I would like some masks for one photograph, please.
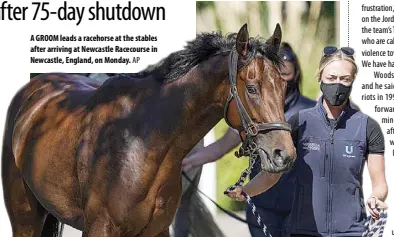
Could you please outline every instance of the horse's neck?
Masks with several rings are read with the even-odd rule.
[[[167,124],[175,125],[173,130],[167,134],[170,139],[166,139],[168,145],[177,147],[177,153],[186,155],[204,136],[211,129],[219,122],[223,115],[224,104],[227,98],[228,93],[227,78],[228,73],[227,56],[222,56],[218,55],[210,59],[196,67],[183,77],[162,87],[161,94],[166,95],[168,103],[158,101],[158,103],[166,103],[165,107],[160,107],[162,114],[159,119],[167,120]]]
[[[162,85],[153,77],[137,80],[132,80],[125,78],[110,82],[99,89],[91,100],[92,106],[91,110],[96,111],[93,117],[100,118],[92,122],[104,127],[107,121],[121,119],[118,125],[119,131],[126,131],[133,139],[137,137],[143,141],[148,151],[156,151],[161,154],[173,153],[182,158],[186,155],[223,116],[223,109],[228,93],[227,79],[228,69],[227,60],[228,56],[222,56],[218,55],[198,65],[180,79]]]

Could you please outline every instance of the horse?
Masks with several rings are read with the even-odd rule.
[[[169,237],[169,228],[179,203],[181,191],[181,161],[212,127],[224,117],[234,129],[238,130],[243,141],[243,148],[254,154],[259,154],[263,171],[279,173],[289,170],[296,157],[289,127],[284,118],[284,103],[286,83],[281,77],[279,70],[282,62],[277,54],[282,35],[279,23],[268,40],[250,37],[245,23],[237,33],[223,35],[217,32],[199,34],[182,49],[169,55],[154,67],[139,73],[115,76],[98,85],[85,82],[68,73],[48,73],[38,75],[17,92],[9,105],[3,140],[2,161],[3,194],[14,237],[29,236],[38,237],[61,236],[63,223],[82,231],[82,237]]]
[[[170,227],[170,236],[173,237],[185,236],[192,237],[224,237],[224,235],[214,219],[211,213],[203,201],[202,196],[198,194],[196,187],[199,183],[203,167],[198,167],[198,168],[190,170],[185,173],[190,180],[184,177],[182,179],[182,186],[181,199],[179,204],[173,221]],[[90,83],[96,83],[101,85],[104,82],[109,78],[120,73],[85,73],[83,74],[76,74],[76,76],[80,76],[80,80]],[[192,153],[203,147],[204,139],[202,139],[189,153],[186,157]]]

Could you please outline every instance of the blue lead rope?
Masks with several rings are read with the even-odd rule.
[[[233,185],[228,188],[227,189],[223,194],[227,194],[231,192],[237,187],[243,186],[244,182],[245,182],[248,175],[250,175],[252,169],[254,164],[255,164],[257,158],[257,154],[252,154],[250,159],[249,166],[249,167],[242,172],[241,176],[237,182]],[[273,236],[268,232],[267,227],[262,220],[261,216],[258,214],[257,209],[253,202],[252,202],[251,198],[246,192],[242,192],[242,195],[245,197],[248,204],[252,209],[252,214],[256,217],[257,221],[258,224],[263,231],[266,236],[271,237]]]
[[[368,216],[365,225],[364,224],[365,229],[363,234],[362,237],[383,237],[383,234],[384,230],[387,220],[387,211],[385,210],[381,210],[383,211],[379,211],[379,216],[381,217],[377,220],[373,219],[372,216]]]
[[[243,192],[242,193],[244,197],[245,197],[248,204],[249,205],[251,206],[253,215],[256,217],[258,225],[261,227],[265,235],[265,236],[272,237],[270,233],[268,232],[267,227],[262,221],[261,217],[257,212],[256,206],[255,206],[250,197],[247,193]]]

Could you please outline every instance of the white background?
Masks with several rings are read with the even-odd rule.
[[[136,72],[151,64],[155,63],[172,52],[180,49],[185,45],[185,41],[193,39],[195,35],[195,1],[165,1],[153,0],[149,1],[133,0],[131,6],[164,6],[166,10],[166,21],[133,21],[121,22],[87,21],[87,11],[85,17],[79,26],[75,26],[75,22],[57,21],[54,16],[45,22],[28,20],[22,21],[0,21],[0,58],[1,80],[3,84],[0,88],[0,134],[3,134],[4,122],[10,100],[21,86],[28,82],[30,72],[51,72],[55,71],[70,72]],[[76,65],[69,64],[59,65],[48,65],[30,64],[30,35],[42,34],[85,35],[93,35],[98,34],[105,35],[115,35],[127,33],[131,35],[144,34],[157,35],[159,40],[156,44],[159,49],[158,53],[141,54],[141,62],[137,64],[123,65],[110,64]],[[356,56],[361,70],[352,93],[352,98],[360,107],[363,111],[380,122],[379,116],[384,115],[374,113],[374,106],[376,102],[361,101],[361,83],[372,80],[373,75],[371,69],[361,68],[360,52],[361,46],[361,3],[389,4],[389,1],[367,1],[353,0],[350,2],[351,8],[350,31],[350,46],[354,47],[358,53]],[[393,189],[393,174],[390,169],[393,165],[392,148],[387,141],[394,138],[386,136],[386,172],[389,189]],[[341,1],[341,46],[347,46],[347,1]],[[11,236],[11,230],[3,202],[0,202],[0,228],[1,236]],[[13,0],[11,5],[29,6],[27,19],[32,19],[35,9],[30,5],[30,1],[17,1]],[[91,0],[77,1],[68,0],[68,5],[79,6],[91,6],[96,2]],[[365,197],[369,196],[371,189],[369,176],[366,169],[364,177],[364,185]],[[389,217],[384,236],[390,236],[394,226],[394,220]],[[63,1],[50,1],[50,10],[57,9]],[[114,1],[100,1],[101,5],[115,6]],[[389,195],[387,202],[390,207],[394,206],[393,195]],[[380,101],[379,105],[391,105],[391,101]],[[383,132],[392,125],[382,125]],[[116,3],[126,3],[126,1],[117,0]],[[91,43],[90,45],[98,44],[103,45],[103,43]],[[77,234],[71,236],[81,236]]]

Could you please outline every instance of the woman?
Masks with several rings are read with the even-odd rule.
[[[388,209],[384,202],[387,196],[388,189],[385,177],[384,156],[384,138],[378,123],[366,115],[350,106],[349,97],[358,69],[353,56],[354,50],[348,47],[339,49],[329,46],[324,49],[324,53],[319,66],[318,78],[322,95],[315,107],[296,113],[289,121],[293,129],[293,137],[297,150],[297,158],[294,168],[296,175],[296,191],[292,209],[290,230],[292,236],[362,236],[367,215],[365,210],[362,183],[362,177],[365,161],[371,178],[372,188],[372,194],[367,200],[367,209],[374,219],[379,219],[379,209]],[[230,197],[239,198],[240,188]],[[259,192],[256,190],[249,190],[249,192]]]
[[[263,194],[259,195],[258,194],[271,187],[272,180],[278,181],[279,175],[261,174],[260,164],[255,164],[250,177],[254,181],[244,187],[250,195],[252,194],[256,195],[253,199],[259,213],[270,230],[273,237],[278,237],[286,235],[284,225],[289,217],[294,190],[292,181],[295,175],[288,174],[284,174],[274,186]],[[300,94],[300,86],[302,75],[299,63],[297,57],[291,47],[288,43],[283,42],[280,47],[279,54],[283,59],[284,65],[281,69],[281,75],[287,82],[287,87],[285,105],[285,116],[287,120],[295,113],[300,110],[312,107],[316,104],[314,101],[305,97]],[[240,143],[239,135],[231,129],[228,129],[224,136],[216,142],[191,155],[183,160],[183,169],[188,170],[219,159],[234,148]],[[249,228],[252,236],[265,236],[263,230],[250,225]],[[247,221],[257,224],[255,218],[251,212],[251,208],[247,207]],[[254,189],[253,183],[260,187]],[[264,180],[263,185],[257,180]],[[253,194],[253,190],[259,191]]]

